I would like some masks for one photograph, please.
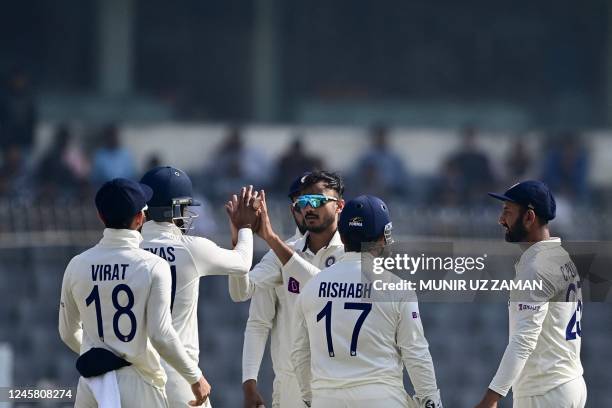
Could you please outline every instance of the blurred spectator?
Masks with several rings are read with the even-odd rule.
[[[506,163],[507,175],[511,184],[524,180],[531,166],[532,159],[526,147],[521,135],[517,135],[513,145],[506,159]]]
[[[565,195],[570,201],[582,201],[588,198],[588,181],[587,183],[589,164],[589,159],[587,151],[583,145],[578,134],[570,131],[565,131],[556,136],[549,137],[545,146],[545,153],[542,171],[542,179],[557,195]]]
[[[26,160],[24,156],[22,147],[18,144],[12,144],[7,146],[4,152],[2,165],[0,168],[0,197],[13,201],[19,201],[31,199],[32,190],[31,179]]]
[[[93,154],[93,163],[91,175],[91,179],[94,184],[98,185],[117,177],[130,178],[134,178],[136,174],[135,163],[132,153],[126,148],[121,146],[118,129],[116,125],[108,125],[102,132],[101,140],[102,144]]]
[[[210,183],[214,194],[219,198],[225,199],[228,194],[236,192],[236,189],[243,185],[252,184],[258,189],[264,186],[269,180],[269,164],[261,150],[253,147],[245,146],[240,127],[234,126],[229,129],[227,136],[215,153],[211,159],[210,166],[205,170],[208,176],[204,179]]]
[[[357,166],[354,172],[354,185],[359,188],[360,192],[384,196],[391,194],[396,194],[400,195],[406,193],[408,186],[408,175],[401,157],[393,152],[389,144],[387,127],[381,124],[377,124],[370,129],[371,145],[367,152],[362,155],[357,161]]]
[[[494,183],[494,176],[490,164],[488,156],[477,146],[476,129],[472,126],[465,126],[461,131],[462,144],[457,152],[453,153],[448,157],[443,165],[445,169],[451,169],[456,176],[457,187],[461,191],[462,197],[462,202],[468,205],[483,201],[484,196],[483,194],[492,188]]]
[[[308,155],[304,150],[303,143],[304,138],[302,134],[297,134],[287,150],[283,153],[278,162],[275,186],[278,191],[285,191],[290,183],[299,175],[309,170],[322,169],[323,165],[322,158]]]
[[[442,170],[439,176],[433,181],[432,186],[429,192],[428,201],[431,205],[442,207],[457,207],[462,203],[461,176],[453,161],[447,161],[442,164]]]
[[[81,183],[85,182],[90,170],[89,162],[80,145],[76,144],[68,126],[66,124],[62,124],[57,127],[50,149],[43,155],[40,161],[36,172],[39,184],[39,200],[55,200],[61,195],[65,195],[73,193],[81,188]]]
[[[21,154],[29,157],[34,143],[34,135],[37,117],[34,99],[31,92],[29,76],[21,70],[16,70],[10,76],[6,84],[6,88],[0,91],[0,136],[5,146],[12,145],[18,145],[21,149]]]
[[[145,162],[145,166],[144,173],[154,168],[161,166],[161,160],[160,156],[156,153],[153,153],[146,158]]]

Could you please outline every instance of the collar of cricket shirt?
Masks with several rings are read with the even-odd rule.
[[[539,241],[533,244],[523,253],[521,257],[521,261],[526,260],[534,256],[538,253],[543,250],[549,249],[557,247],[561,245],[561,239],[558,237],[552,237],[546,240]]]
[[[309,253],[315,255],[308,247],[308,243],[310,232],[307,231],[295,244],[295,248],[300,249],[302,253]],[[339,246],[343,247],[344,244],[342,242],[338,231],[336,230],[334,234],[331,239],[326,246],[320,249],[324,250],[331,247],[334,248]]]
[[[143,239],[139,231],[126,229],[117,229],[105,228],[103,233],[103,237],[100,242],[100,245],[107,246],[126,246],[136,248],[138,248]]]
[[[182,232],[174,223],[166,222],[146,221],[142,228],[142,234],[146,239],[149,237],[155,238],[161,234],[171,235],[175,237],[182,237]]]

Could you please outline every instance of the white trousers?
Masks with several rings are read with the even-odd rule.
[[[272,408],[304,408],[305,405],[301,397],[301,393],[297,379],[294,375],[279,373],[275,378],[273,384],[273,395]]]
[[[520,397],[514,399],[513,408],[584,408],[586,403],[587,394],[586,385],[582,376],[579,377],[553,389],[543,395],[528,397]]]
[[[370,384],[366,385],[342,389],[326,390],[313,390],[312,408],[375,408],[379,407],[390,408],[409,408],[408,401],[409,396],[403,388],[380,384]]]
[[[142,407],[161,408],[168,408],[168,402],[164,390],[147,383],[133,367],[127,366],[116,371],[116,376],[118,385],[122,408],[138,408]],[[97,408],[98,405],[91,390],[82,377],[79,380],[75,402],[75,408]]]

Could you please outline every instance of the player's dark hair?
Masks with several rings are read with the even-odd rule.
[[[332,190],[337,191],[339,198],[343,198],[344,188],[344,182],[342,177],[338,173],[319,170],[316,170],[311,173],[307,175],[302,184],[301,188],[305,189],[315,184],[320,182],[324,182],[325,187]]]

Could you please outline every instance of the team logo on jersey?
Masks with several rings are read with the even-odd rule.
[[[327,268],[328,267],[332,265],[336,262],[336,258],[334,256],[330,256],[325,260],[325,264]]]
[[[413,319],[417,319],[419,316],[417,312],[412,312],[412,317]]]
[[[300,292],[300,286],[298,281],[292,277],[290,277],[288,283],[288,291],[291,293],[299,294]]]
[[[436,408],[435,406],[435,402],[433,400],[429,399],[430,400],[427,400],[425,404],[425,408]]]
[[[363,227],[363,218],[361,217],[355,217],[350,220],[349,221],[348,226],[351,227]]]

